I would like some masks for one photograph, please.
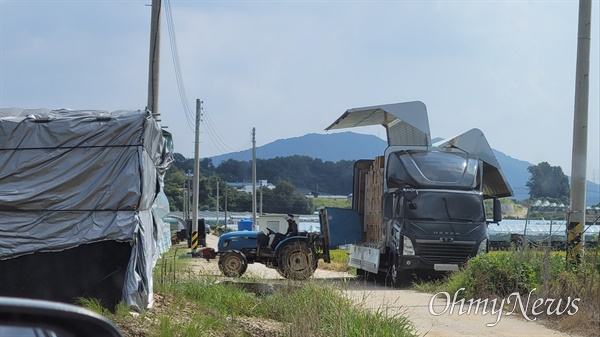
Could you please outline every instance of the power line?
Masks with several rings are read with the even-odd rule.
[[[220,135],[218,131],[214,125],[205,107],[203,107],[204,114],[206,123],[204,125],[205,130],[209,133],[211,141],[222,153],[228,152],[227,149],[231,149],[223,140]]]
[[[203,124],[205,129],[209,134],[212,142],[218,148],[224,153],[229,152],[238,152],[243,150],[247,148],[248,144],[247,142],[241,147],[236,150],[228,145],[224,140],[224,138],[218,130],[212,120],[208,111],[207,111],[205,106],[203,106],[203,115],[205,118],[206,123]]]
[[[191,110],[187,102],[187,97],[184,86],[183,81],[183,77],[181,71],[181,65],[180,65],[174,26],[171,8],[170,4],[170,0],[165,0],[166,6],[166,12],[167,24],[169,35],[172,58],[174,66],[175,73],[178,90],[181,101],[188,125],[192,131],[194,128],[194,118],[191,112]]]
[[[170,0],[165,0],[165,10],[173,63],[174,67],[176,80],[180,98],[188,126],[189,126],[190,130],[194,130],[194,117],[188,104],[188,101],[185,89],[179,56],[171,7]],[[239,152],[248,147],[248,143],[244,144],[244,146],[237,151],[227,145],[207,112],[204,103],[201,108],[206,122],[202,124],[203,127],[207,132],[211,141],[219,151],[223,153],[232,152]]]
[[[172,12],[170,4],[170,0],[165,0],[166,6],[167,25],[171,44],[171,52],[174,66],[177,85],[181,101],[188,125],[192,131],[193,129],[193,116],[189,107],[182,74],[181,69],[173,19]],[[201,124],[209,135],[211,141],[220,152],[225,153],[230,152],[235,150],[227,145],[218,131],[211,119],[203,104],[202,108],[206,123]]]

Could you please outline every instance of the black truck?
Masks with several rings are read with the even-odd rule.
[[[357,160],[354,165],[353,210],[327,208],[320,210],[322,227],[342,222],[347,234],[345,242],[351,244],[349,265],[357,268],[359,273],[366,272],[388,278],[393,285],[398,285],[410,277],[413,271],[443,272],[456,270],[471,257],[488,251],[487,225],[501,220],[500,197],[512,196],[512,191],[483,133],[476,128],[450,140],[432,146],[425,104],[418,101],[354,109],[350,109],[327,129],[381,124],[387,128],[389,146],[383,156],[370,160]],[[484,199],[493,199],[492,221],[486,220]]]

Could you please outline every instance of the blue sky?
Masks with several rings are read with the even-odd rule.
[[[476,127],[485,133],[492,147],[511,156],[537,164],[544,160],[570,174],[573,122],[578,1],[170,1],[188,107],[194,112],[196,98],[203,99],[206,114],[202,129],[200,151],[202,157],[249,148],[251,127],[257,127],[257,146],[282,138],[321,132],[348,108],[417,100],[423,101],[428,107],[432,136],[447,138]],[[146,104],[151,0],[141,1],[0,1],[0,107],[96,109],[104,110],[143,109]],[[163,14],[159,109],[164,123],[174,135],[176,151],[192,158],[194,134],[186,118],[177,88],[166,21]],[[593,0],[587,177],[600,181],[599,24],[600,1]],[[351,130],[385,136],[383,127]]]

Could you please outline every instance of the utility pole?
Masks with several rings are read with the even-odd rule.
[[[256,214],[257,203],[256,196],[256,146],[255,131],[255,127],[253,127],[252,132],[252,192],[252,208],[253,226],[255,230],[257,229]]]
[[[151,25],[150,50],[149,57],[148,97],[147,108],[152,114],[152,116],[156,121],[160,122],[160,114],[158,109],[159,75],[160,42],[161,0],[152,0]]]
[[[187,202],[187,192],[186,188],[187,178],[187,174],[184,173],[183,192],[183,219],[185,223],[187,220],[187,208],[186,210]],[[187,225],[186,226],[187,228]]]
[[[216,186],[216,225],[218,225],[219,219],[219,182],[217,179]]]
[[[201,116],[201,100],[197,98],[196,103],[196,114],[195,137],[195,153],[194,157],[193,192],[192,227],[192,237],[191,244],[192,254],[195,253],[196,249],[198,245],[198,220],[199,186],[199,131]]]
[[[191,172],[187,171],[186,174],[187,187],[186,212],[186,216],[189,221],[190,217],[190,212],[192,205],[192,201],[191,201],[193,197],[192,190],[193,186],[192,185],[192,178],[193,176]]]
[[[262,215],[263,213],[263,180],[261,180],[259,185],[260,191],[260,207],[259,214]]]
[[[578,34],[576,70],[576,80],[574,113],[572,159],[570,205],[567,230],[567,262],[573,265],[579,265],[582,257],[583,228],[585,223],[586,201],[586,180],[587,148],[589,84],[591,25],[591,0],[579,0]]]
[[[228,192],[227,183],[225,186],[225,194],[224,213],[224,218],[225,216],[224,223],[224,229],[226,229],[228,224]]]

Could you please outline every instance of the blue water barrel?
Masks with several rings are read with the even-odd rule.
[[[251,231],[252,229],[252,220],[250,219],[242,219],[238,221],[238,231],[242,231],[244,230]]]

